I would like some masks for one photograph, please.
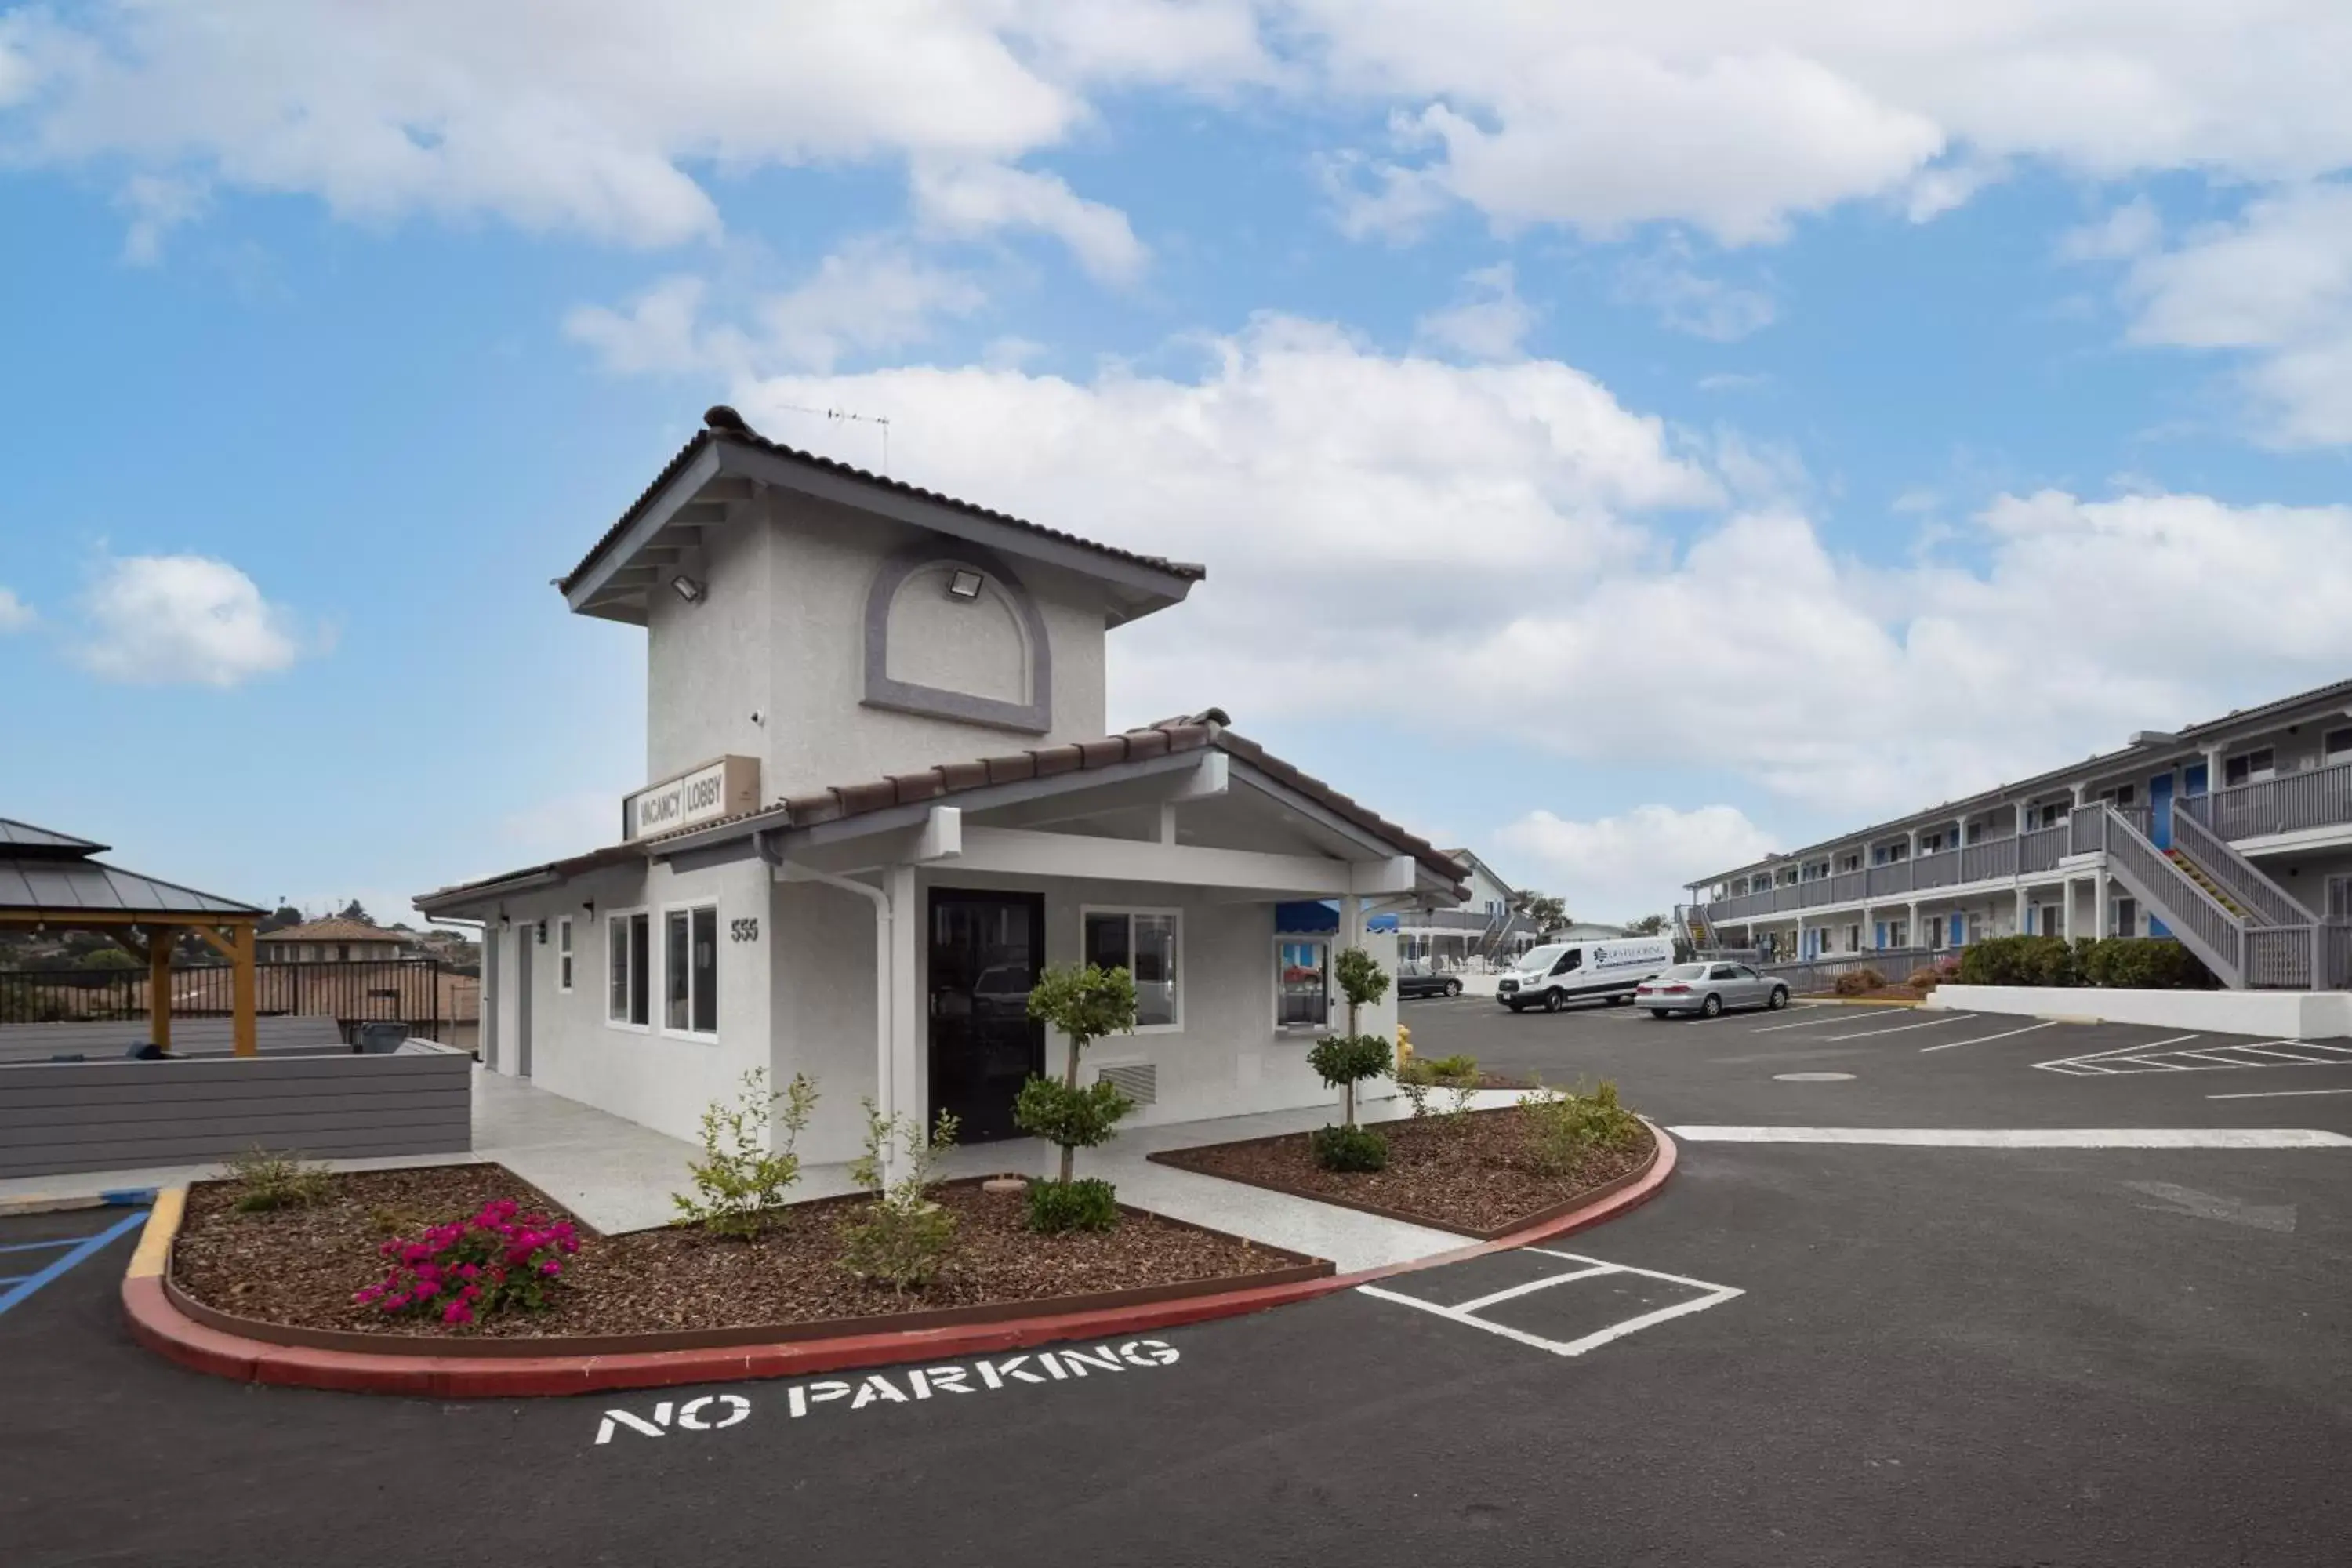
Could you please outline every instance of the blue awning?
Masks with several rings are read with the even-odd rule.
[[[1338,900],[1305,900],[1277,904],[1276,910],[1276,928],[1278,934],[1310,934],[1335,933],[1339,929]],[[1371,916],[1366,922],[1367,931],[1392,932],[1398,929],[1398,916],[1392,912]]]

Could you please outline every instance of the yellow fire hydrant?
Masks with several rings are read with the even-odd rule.
[[[1412,1054],[1412,1048],[1410,1027],[1401,1022],[1397,1026],[1397,1058],[1400,1065],[1409,1061]]]

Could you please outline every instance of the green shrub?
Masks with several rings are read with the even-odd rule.
[[[1327,1085],[1343,1089],[1343,1126],[1355,1126],[1355,1084],[1389,1071],[1392,1063],[1390,1041],[1379,1036],[1352,1034],[1325,1037],[1310,1049],[1307,1059],[1310,1066]]]
[[[843,1266],[857,1277],[889,1285],[896,1295],[928,1285],[942,1270],[954,1251],[957,1215],[927,1195],[938,1160],[955,1142],[959,1123],[953,1114],[942,1110],[928,1137],[911,1119],[895,1115],[885,1119],[870,1099],[864,1102],[867,1121],[866,1151],[852,1166],[852,1175],[872,1190],[876,1199],[842,1226]],[[898,1180],[886,1183],[889,1154],[895,1144],[901,1152]]]
[[[298,1153],[274,1153],[257,1145],[249,1151],[226,1161],[226,1174],[239,1189],[232,1206],[241,1212],[266,1212],[287,1208],[308,1207],[324,1201],[331,1193],[331,1173],[322,1164],[307,1164]]]
[[[2168,938],[2109,938],[2091,944],[2081,961],[2082,983],[2094,986],[2144,989],[2203,989],[2216,984],[2206,966],[2179,941]]]
[[[1574,1169],[1587,1151],[1630,1148],[1642,1136],[1641,1120],[1621,1105],[1613,1080],[1601,1079],[1590,1090],[1565,1091],[1539,1086],[1518,1100],[1528,1130],[1530,1157],[1545,1174],[1559,1175]]]
[[[1385,1167],[1389,1152],[1385,1141],[1378,1132],[1362,1127],[1328,1125],[1310,1133],[1311,1149],[1318,1164],[1328,1171],[1362,1173],[1376,1172]]]
[[[1883,987],[1885,984],[1885,976],[1874,967],[1864,966],[1840,973],[1832,983],[1833,994],[1843,996],[1861,995]]]
[[[1429,1062],[1414,1057],[1398,1064],[1395,1076],[1401,1090],[1412,1105],[1413,1117],[1418,1118],[1426,1115],[1428,1097],[1437,1082],[1437,1077]]]
[[[1465,1053],[1458,1053],[1440,1058],[1425,1058],[1427,1066],[1436,1081],[1448,1081],[1464,1079],[1475,1079],[1479,1072],[1477,1058]]]
[[[1113,1184],[1099,1179],[1089,1178],[1061,1182],[1032,1181],[1026,1190],[1026,1222],[1030,1229],[1049,1235],[1076,1230],[1104,1232],[1117,1228],[1120,1216]]]
[[[1030,1078],[1016,1099],[1015,1123],[1024,1131],[1056,1144],[1060,1151],[1058,1180],[1066,1187],[1074,1180],[1075,1150],[1097,1146],[1115,1135],[1117,1123],[1134,1109],[1134,1102],[1102,1079],[1082,1089],[1076,1081],[1080,1057],[1087,1045],[1109,1034],[1131,1032],[1136,1024],[1137,1000],[1132,974],[1124,966],[1105,970],[1091,964],[1045,969],[1030,993],[1027,1016],[1063,1033],[1067,1046],[1064,1076],[1059,1082],[1041,1077]]]
[[[1941,973],[1936,966],[1925,965],[1914,969],[1905,982],[1911,988],[1924,992],[1933,990],[1942,978]]]
[[[1962,984],[1995,985],[2064,987],[2081,984],[2081,961],[2076,945],[2058,936],[2028,934],[1992,938],[1967,946],[1960,957],[1957,976]]]
[[[696,1194],[673,1194],[673,1202],[685,1223],[700,1223],[716,1235],[750,1239],[781,1218],[786,1190],[799,1179],[799,1163],[793,1147],[810,1119],[819,1096],[814,1081],[797,1073],[783,1091],[770,1090],[765,1068],[753,1068],[742,1075],[740,1096],[731,1107],[717,1100],[706,1107],[701,1118],[702,1160],[689,1163]],[[772,1147],[771,1121],[782,1129],[781,1147]]]

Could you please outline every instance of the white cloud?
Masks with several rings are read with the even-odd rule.
[[[979,169],[1021,223],[1068,237],[1112,277],[1129,264],[1118,216],[1012,166],[1091,125],[1112,91],[1149,84],[1223,107],[1244,90],[1339,117],[1389,110],[1397,132],[1386,147],[1324,149],[1359,193],[1346,221],[1362,230],[1410,226],[1445,204],[1468,203],[1502,226],[1556,223],[1602,235],[1656,220],[1688,224],[1727,244],[1777,239],[1795,219],[1857,198],[1895,197],[1926,218],[2028,160],[2100,178],[2181,168],[2258,182],[2309,178],[2352,163],[2352,103],[2337,63],[2352,55],[2352,14],[2337,0],[2269,0],[2259,15],[2195,0],[2053,0],[1969,8],[1669,0],[1641,5],[1463,5],[1445,0],[881,0],[649,7],[632,0],[368,3],[364,0],[100,0],[67,10],[21,8],[0,17],[1,150],[16,158],[315,195],[350,217],[482,216],[625,245],[668,245],[719,233],[714,175],[765,166],[904,160],[911,169]]]
[[[1500,361],[1519,357],[1521,342],[1535,324],[1538,312],[1517,293],[1513,266],[1504,263],[1470,272],[1464,277],[1465,297],[1451,306],[1421,318],[1416,326],[1416,338],[1474,360]]]
[[[1219,702],[1261,736],[1350,703],[1382,711],[1406,702],[1443,731],[1516,740],[1579,761],[1727,773],[1780,804],[1774,817],[1904,810],[2044,768],[2123,738],[2336,677],[2352,665],[2352,617],[2279,613],[2281,605],[2352,603],[2352,508],[2242,508],[2196,495],[2017,496],[1946,521],[1954,545],[1886,568],[1839,557],[1803,511],[1804,476],[1774,449],[1725,432],[1701,451],[1570,366],[1548,359],[1464,366],[1381,354],[1332,328],[1274,316],[1205,345],[1209,363],[1190,378],[1107,368],[1087,383],[1007,368],[895,368],[846,377],[781,376],[739,385],[734,399],[756,423],[781,421],[783,408],[849,406],[893,418],[893,473],[1085,535],[1210,565],[1188,605],[1120,631],[1114,640],[1113,720],[1129,721]],[[1707,514],[1696,532],[1659,526],[1651,514],[1678,509]],[[2149,625],[2192,629],[2152,639]]]
[[[1621,268],[1617,286],[1620,299],[1652,308],[1662,324],[1672,330],[1716,342],[1736,342],[1773,323],[1779,311],[1773,299],[1759,290],[1741,288],[1699,273],[1689,265],[1687,247],[1671,243],[1656,254],[1629,261]]]
[[[1565,901],[1573,918],[1617,922],[1667,910],[1688,896],[1681,891],[1682,882],[1757,859],[1776,847],[1769,835],[1732,805],[1712,805],[1686,811],[1654,803],[1591,821],[1566,820],[1548,810],[1535,810],[1496,831],[1496,844],[1536,869],[1535,883]]]
[[[127,180],[116,201],[118,208],[131,215],[123,247],[123,259],[135,266],[152,266],[161,259],[163,240],[171,230],[201,216],[208,205],[208,194],[203,184],[156,174],[138,174]]]
[[[2296,447],[2352,444],[2352,184],[2328,183],[2302,186],[2250,202],[2237,221],[2191,233],[2177,247],[2141,255],[2126,276],[2124,291],[2138,310],[2129,335],[2141,343],[2232,352],[2242,358],[2241,379],[2258,436],[2276,446]]]
[[[88,668],[106,679],[140,684],[195,683],[226,687],[289,667],[302,651],[286,611],[267,602],[251,578],[226,561],[185,554],[117,558],[107,561],[83,600],[89,633],[75,651]]]
[[[31,606],[18,598],[13,591],[5,586],[0,586],[0,636],[26,629],[34,625],[37,617]]]
[[[1143,270],[1150,254],[1134,235],[1126,216],[1117,208],[1079,197],[1061,177],[993,163],[945,168],[919,165],[912,174],[912,192],[918,219],[929,232],[965,238],[983,237],[1006,229],[1027,229],[1053,236],[1066,245],[1088,274],[1113,283],[1133,281]]]
[[[2152,203],[2142,195],[2114,208],[2095,222],[2073,228],[2061,236],[2056,252],[2062,260],[2082,262],[2128,260],[2149,252],[2162,237],[2163,220]]]
[[[622,312],[602,306],[578,306],[564,319],[566,334],[594,348],[609,371],[625,374],[755,374],[783,367],[825,371],[850,354],[903,349],[929,338],[941,318],[968,315],[986,303],[981,288],[961,274],[933,267],[899,247],[871,239],[851,242],[824,259],[814,273],[789,290],[762,297],[751,307],[751,327],[706,323],[703,315],[709,286],[699,278],[683,275],[663,279],[641,294]]]

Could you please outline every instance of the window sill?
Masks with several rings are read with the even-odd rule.
[[[605,1022],[605,1027],[611,1031],[639,1035],[649,1035],[653,1032],[650,1026],[632,1023],[627,1021],[608,1018]]]

